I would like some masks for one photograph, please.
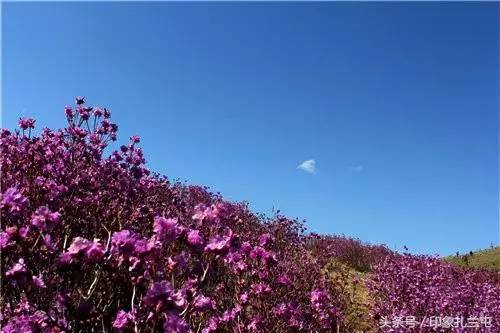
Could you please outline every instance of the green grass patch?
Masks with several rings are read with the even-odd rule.
[[[500,246],[492,248],[478,251],[457,256],[450,256],[443,258],[444,260],[460,266],[466,267],[483,268],[495,270],[500,271]]]

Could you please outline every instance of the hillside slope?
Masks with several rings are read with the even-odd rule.
[[[445,257],[444,260],[457,265],[464,267],[486,268],[489,269],[500,270],[500,246],[492,248],[478,251],[470,253],[464,255],[454,256]]]

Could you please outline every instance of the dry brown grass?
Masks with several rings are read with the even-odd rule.
[[[349,328],[349,332],[356,333],[368,333],[377,332],[377,322],[370,316],[373,301],[366,286],[366,282],[370,273],[363,273],[357,271],[345,264],[333,260],[325,268],[331,278],[337,281],[338,285],[342,287],[344,292],[348,293],[348,307],[346,315],[346,321]]]

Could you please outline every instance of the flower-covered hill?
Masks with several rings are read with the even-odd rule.
[[[35,130],[35,119],[22,118],[16,131],[2,130],[0,135],[1,285],[0,307],[2,332],[330,332],[354,332],[360,328],[384,331],[388,328],[378,326],[381,318],[414,312],[419,316],[439,311],[461,315],[480,314],[499,317],[500,287],[496,278],[486,273],[453,268],[437,259],[396,255],[383,246],[369,246],[345,237],[309,235],[298,221],[279,215],[268,218],[252,213],[245,204],[229,202],[201,187],[173,182],[146,169],[139,137],[132,136],[129,143],[105,156],[104,152],[110,141],[115,141],[118,126],[111,122],[110,110],[86,106],[84,98],[78,97],[75,106],[65,108],[67,128]],[[359,308],[351,289],[354,282],[370,300]],[[354,269],[363,273],[355,278],[348,271]],[[486,327],[479,331],[497,332]]]
[[[44,129],[35,136],[35,120],[27,118],[19,120],[19,131],[1,131],[1,202],[2,228],[0,236],[2,280],[2,332],[89,332],[93,331],[178,332],[219,332],[223,331],[254,332],[349,330],[343,319],[346,300],[341,289],[322,272],[322,265],[306,246],[302,224],[279,215],[266,219],[253,214],[245,204],[228,202],[202,187],[171,183],[166,179],[147,170],[138,137],[132,137],[129,143],[105,157],[103,153],[109,142],[116,140],[117,125],[110,121],[110,113],[107,109],[87,107],[83,98],[77,98],[75,107],[66,107],[67,128],[57,130]]]

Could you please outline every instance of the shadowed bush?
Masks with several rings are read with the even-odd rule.
[[[322,235],[312,234],[305,240],[308,247],[315,255],[315,256],[325,264],[329,263],[332,258],[360,272],[366,272],[371,271],[373,267],[383,260],[387,256],[396,254],[383,245],[377,245],[365,244],[358,239],[335,235]]]

